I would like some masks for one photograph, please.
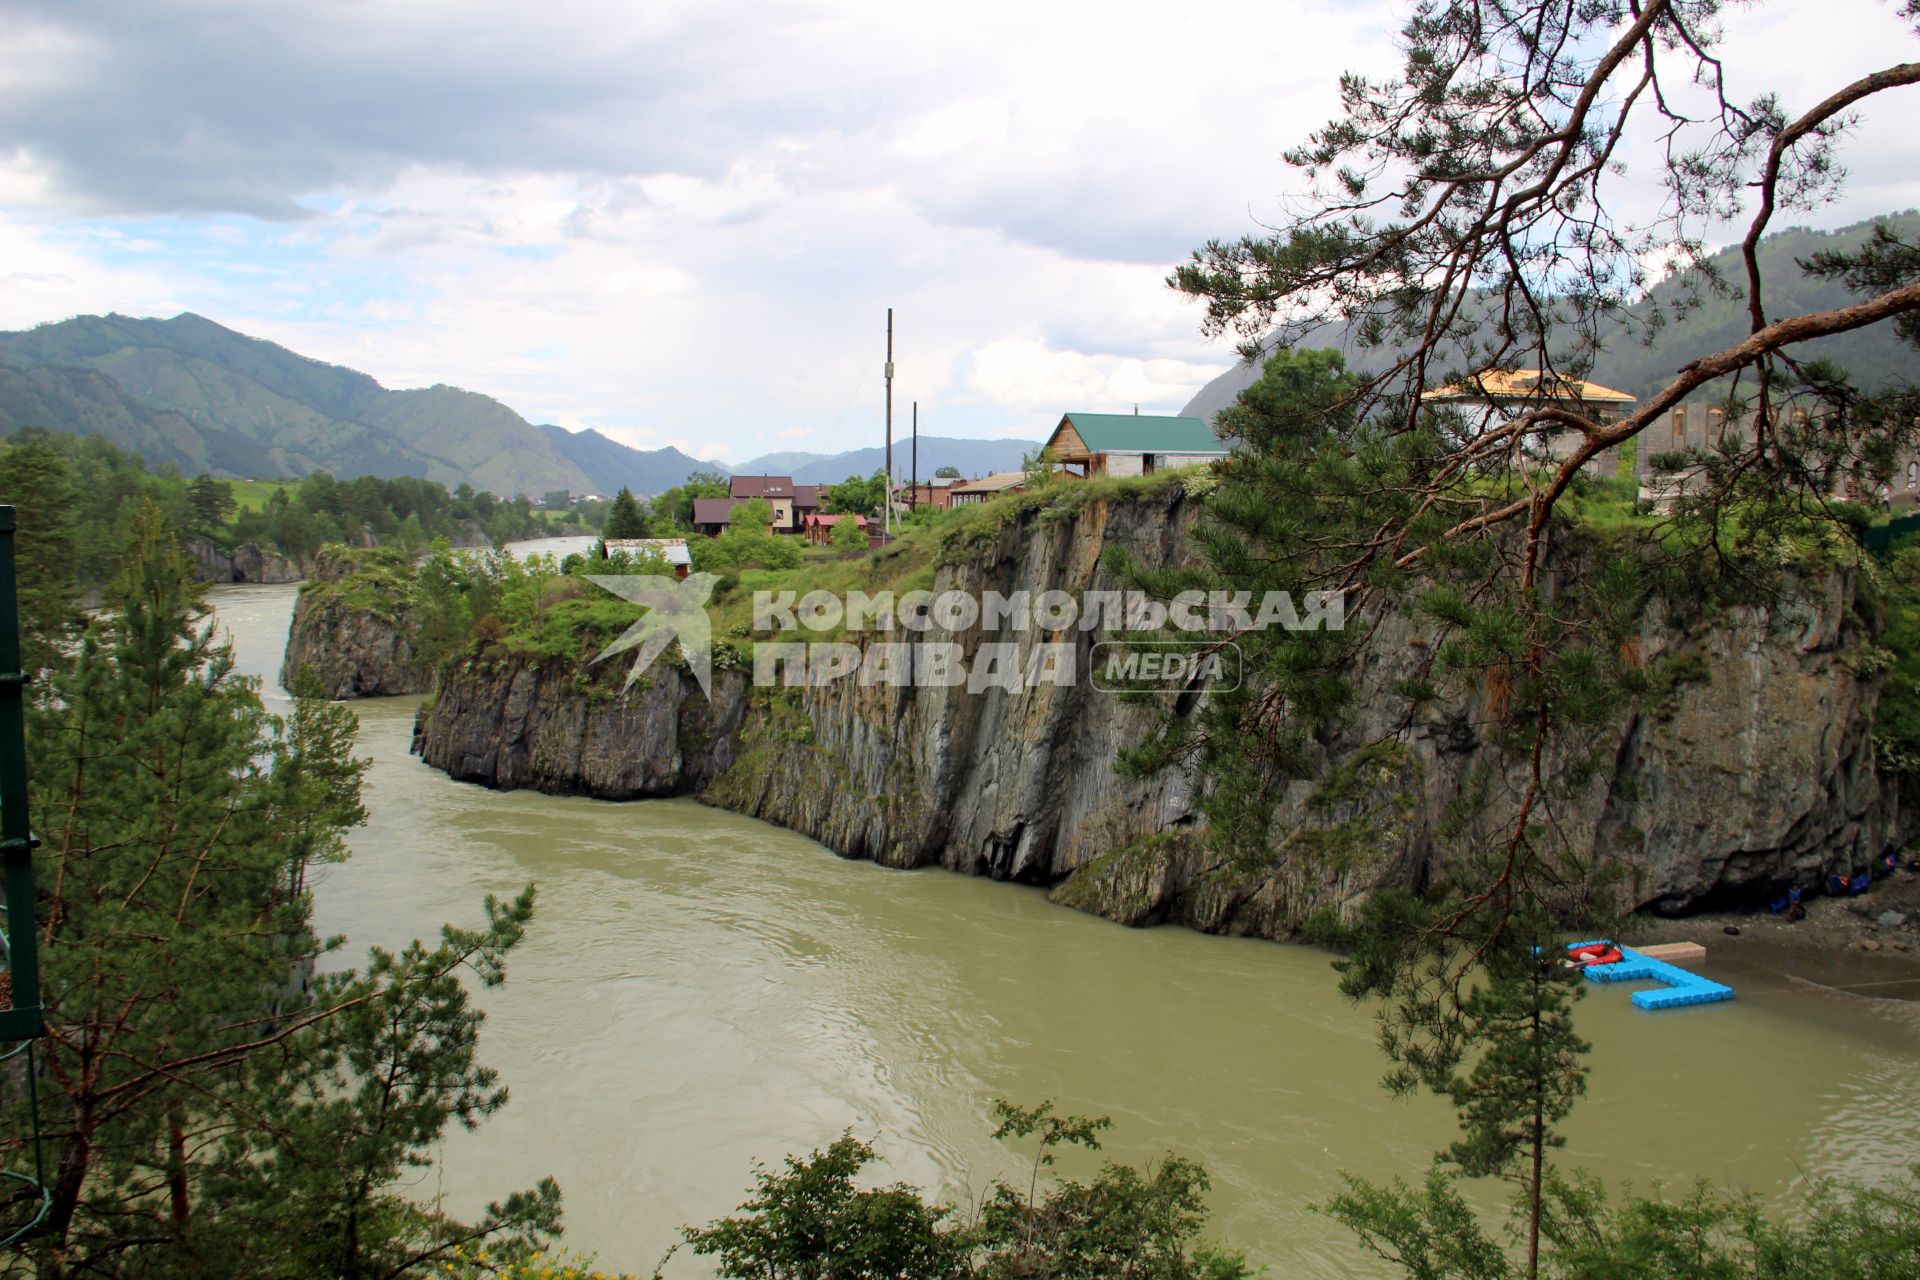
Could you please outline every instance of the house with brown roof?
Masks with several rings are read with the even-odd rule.
[[[1025,471],[1015,471],[995,474],[951,486],[949,504],[954,507],[984,503],[1003,493],[1015,492],[1025,489],[1028,477]]]
[[[758,499],[766,502],[772,514],[770,531],[779,534],[793,534],[801,531],[804,517],[820,508],[819,485],[796,485],[790,476],[759,475],[730,477],[728,498],[694,499],[693,524],[703,533],[715,537],[729,526],[732,511],[743,503]]]
[[[867,517],[856,514],[825,514],[810,512],[803,519],[803,534],[810,543],[820,545],[830,543],[835,526],[851,520],[864,534],[868,529]]]

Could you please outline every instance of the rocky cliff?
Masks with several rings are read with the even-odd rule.
[[[256,543],[246,543],[229,552],[202,538],[187,540],[185,548],[194,561],[199,580],[214,583],[242,583],[281,584],[301,581],[308,576],[308,566],[296,558],[265,550]]]
[[[971,659],[986,642],[1073,642],[1084,678],[1069,686],[910,688],[845,679],[815,687],[756,688],[739,672],[719,672],[710,702],[683,674],[663,666],[627,693],[554,660],[475,659],[447,673],[416,725],[415,751],[458,779],[618,798],[686,794],[803,832],[843,854],[901,868],[928,865],[1051,887],[1057,900],[1132,924],[1176,920],[1204,930],[1284,937],[1318,908],[1345,908],[1379,885],[1424,883],[1458,853],[1445,811],[1475,776],[1501,777],[1501,764],[1476,727],[1483,707],[1451,706],[1403,731],[1387,691],[1409,671],[1427,637],[1396,620],[1358,673],[1364,709],[1332,748],[1328,778],[1277,792],[1273,856],[1261,867],[1219,865],[1203,840],[1189,780],[1176,769],[1142,780],[1116,773],[1115,756],[1147,735],[1163,708],[1097,691],[1084,677],[1094,633],[927,632],[895,638],[959,644]],[[1836,571],[1808,587],[1791,608],[1728,610],[1711,624],[1683,625],[1652,609],[1640,640],[1649,661],[1680,653],[1697,678],[1679,682],[1658,707],[1622,715],[1601,744],[1615,764],[1558,803],[1553,818],[1574,850],[1614,869],[1617,906],[1671,911],[1754,895],[1788,881],[1814,886],[1828,869],[1857,867],[1911,835],[1912,820],[1877,774],[1868,729],[1877,686],[1855,670],[1860,643],[1848,576]],[[1102,553],[1119,546],[1150,568],[1182,561],[1193,511],[1176,489],[1154,498],[1027,512],[937,570],[934,591],[1117,590]]]
[[[415,656],[402,567],[404,563],[398,552],[331,546],[323,548],[313,567],[312,578],[296,597],[280,679],[287,689],[303,669],[315,677],[324,696],[334,699],[423,693],[431,686],[431,672]]]

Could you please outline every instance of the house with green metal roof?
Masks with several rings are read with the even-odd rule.
[[[1198,417],[1128,414],[1101,414],[1074,412],[1064,415],[1048,442],[1052,457],[1069,471],[1082,476],[1108,475],[1130,476],[1209,463],[1227,457],[1227,450],[1206,422]]]

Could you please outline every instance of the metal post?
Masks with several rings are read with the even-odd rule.
[[[892,507],[891,486],[893,481],[892,460],[892,385],[894,374],[893,349],[893,311],[890,306],[887,310],[887,346],[885,368],[886,404],[885,408],[886,428],[885,476],[883,498],[883,533],[892,534]]]
[[[910,507],[917,510],[918,492],[917,449],[917,399],[912,405],[912,442],[910,472]]]
[[[13,506],[0,506],[0,859],[3,863],[7,905],[8,968],[12,986],[11,1009],[0,1010],[0,1040],[25,1040],[38,1036],[43,1029],[34,916],[35,900],[25,758],[23,692],[28,676],[21,668],[14,541],[15,513]]]

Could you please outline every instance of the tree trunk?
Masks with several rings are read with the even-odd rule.
[[[172,1220],[177,1228],[184,1228],[190,1213],[184,1130],[179,1105],[169,1106],[169,1186]]]
[[[1545,1064],[1539,1051],[1542,1031],[1539,1011],[1541,994],[1538,990],[1541,980],[1536,972],[1535,980],[1536,992],[1531,1013],[1533,1039],[1536,1055],[1533,1074],[1533,1107],[1531,1131],[1531,1173],[1529,1193],[1529,1224],[1527,1274],[1529,1280],[1539,1280],[1539,1242],[1545,1141],[1544,1102],[1546,1082],[1542,1074]]]
[[[50,1194],[48,1217],[40,1235],[45,1247],[37,1269],[41,1280],[62,1280],[66,1274],[67,1239],[90,1164],[91,1144],[91,1120],[83,1115],[76,1118],[75,1129],[62,1154]]]

